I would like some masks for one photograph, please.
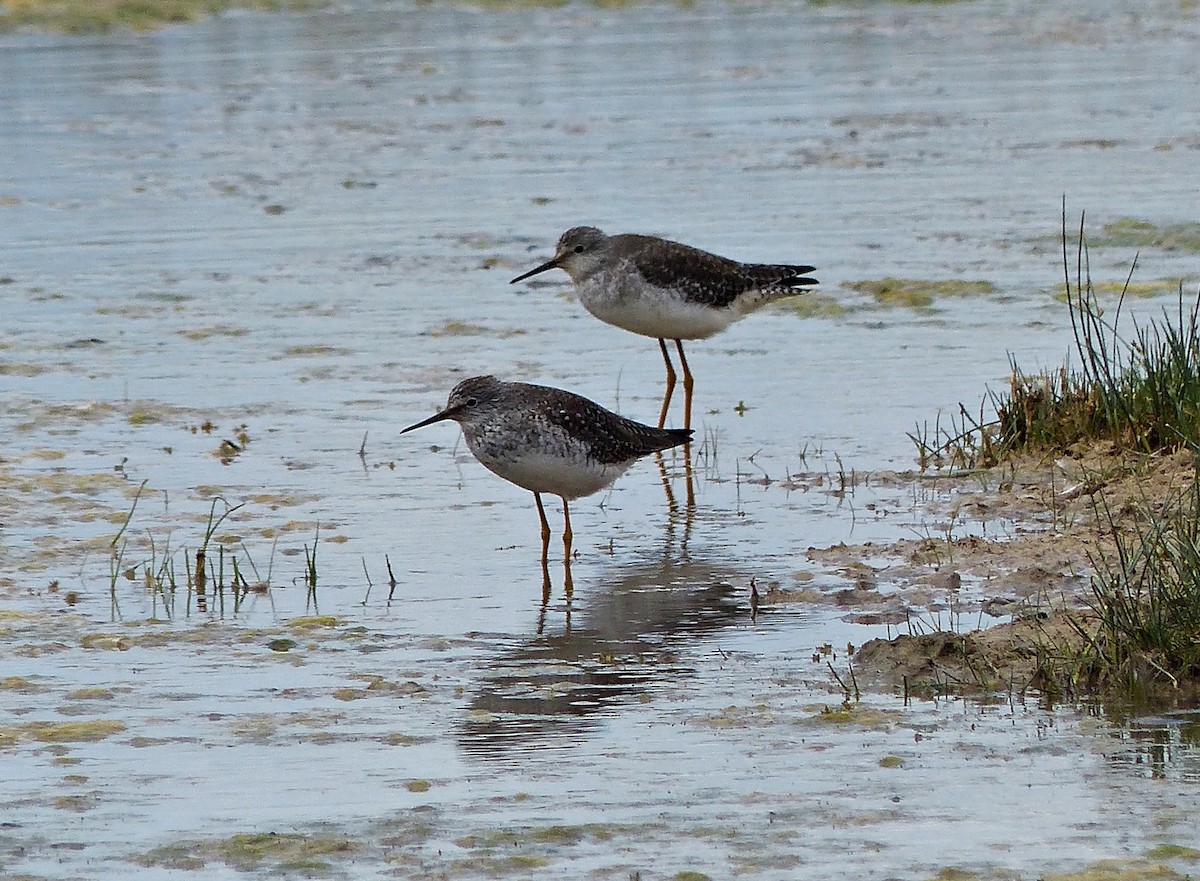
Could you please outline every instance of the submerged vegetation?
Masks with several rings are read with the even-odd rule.
[[[913,279],[886,277],[885,278],[842,283],[844,288],[871,296],[879,306],[894,306],[914,308],[929,308],[939,299],[950,297],[979,296],[996,293],[995,285],[985,280],[957,279]]]
[[[1063,264],[1077,364],[1028,376],[1013,362],[1008,390],[990,393],[980,406],[977,420],[963,406],[949,428],[921,426],[913,436],[923,468],[984,469],[1026,457],[1063,457],[1084,460],[1086,451],[1104,450],[1103,464],[1084,465],[1085,481],[1071,491],[1090,497],[1100,535],[1086,549],[1094,571],[1086,611],[1072,616],[1073,639],[1047,644],[1040,676],[1052,689],[1116,688],[1127,694],[1164,684],[1174,687],[1200,682],[1200,484],[1195,467],[1200,453],[1200,298],[1186,303],[1181,286],[1177,307],[1148,322],[1130,321],[1130,331],[1120,330],[1121,310],[1137,263],[1136,257],[1110,322],[1100,307],[1088,265],[1088,242],[1081,219],[1074,262],[1069,258],[1065,213],[1063,220]],[[1170,457],[1185,464],[1182,472],[1155,495],[1145,476]],[[1112,490],[1119,481],[1127,490],[1121,497]],[[982,417],[991,408],[994,420]]]
[[[1154,248],[1192,252],[1200,252],[1200,224],[1195,222],[1159,225],[1143,220],[1131,218],[1121,218],[1103,226],[1099,235],[1091,238],[1090,244],[1094,247]]]

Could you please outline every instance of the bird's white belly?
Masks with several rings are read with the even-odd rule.
[[[531,492],[559,495],[567,499],[574,499],[590,495],[612,484],[629,465],[605,465],[586,459],[566,459],[559,456],[534,452],[500,460],[476,453],[482,464],[499,476]]]
[[[679,293],[646,285],[639,286],[638,291],[623,291],[601,283],[580,284],[580,299],[587,310],[602,321],[629,331],[649,337],[673,339],[705,339],[724,329],[742,315],[726,308],[719,308],[687,301]]]

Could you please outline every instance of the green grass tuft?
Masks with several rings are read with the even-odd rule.
[[[1193,478],[1191,484],[1164,501],[1144,499],[1137,517],[1127,524],[1101,502],[1116,553],[1093,557],[1097,572],[1092,578],[1090,603],[1099,629],[1083,631],[1088,646],[1089,674],[1096,683],[1138,690],[1150,686],[1200,680],[1200,547],[1200,479]]]
[[[1115,687],[1128,695],[1151,699],[1157,686],[1200,683],[1200,477],[1200,298],[1185,305],[1181,286],[1177,308],[1124,334],[1118,330],[1124,291],[1111,322],[1103,317],[1088,270],[1088,247],[1081,218],[1072,279],[1063,209],[1063,263],[1070,317],[1079,367],[1026,376],[1013,364],[1009,390],[985,398],[976,420],[962,407],[948,430],[927,427],[912,435],[922,466],[990,467],[1019,454],[1065,454],[1078,444],[1108,443],[1124,458],[1145,460],[1168,451],[1192,455],[1183,486],[1164,498],[1143,497],[1111,510],[1098,480],[1093,497],[1104,540],[1091,555],[1095,572],[1091,585],[1091,617],[1077,619],[1076,630],[1083,647],[1060,658],[1057,670],[1046,671],[1049,679],[1079,681],[1104,690]],[[990,403],[996,418],[987,422],[982,415]]]
[[[1118,330],[1121,309],[1137,262],[1130,270],[1111,322],[1104,317],[1088,268],[1087,243],[1081,223],[1072,280],[1064,215],[1063,260],[1067,302],[1080,369],[1024,374],[1013,360],[1009,390],[990,393],[980,405],[978,419],[963,406],[946,428],[939,421],[931,429],[926,423],[910,435],[917,447],[921,467],[990,467],[1008,457],[1024,453],[1065,452],[1080,441],[1108,441],[1127,451],[1149,454],[1186,448],[1200,450],[1200,297],[1186,305],[1181,286],[1176,309],[1142,325],[1134,321],[1126,334]],[[994,420],[984,418],[989,409],[996,413]]]

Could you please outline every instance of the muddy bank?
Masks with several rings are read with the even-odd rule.
[[[1094,611],[1093,575],[1116,556],[1114,530],[1132,530],[1160,511],[1195,479],[1195,458],[1188,452],[1136,458],[1105,445],[1092,445],[1053,459],[1026,459],[986,471],[935,480],[957,485],[930,508],[939,519],[926,536],[880,545],[869,543],[809,549],[808,558],[831,566],[853,585],[836,591],[773,588],[769,601],[819,603],[845,609],[848,621],[895,626],[896,637],[868,640],[852,657],[857,675],[871,684],[918,693],[989,691],[1063,690],[1062,674],[1095,638],[1098,622]],[[964,514],[1007,524],[990,535],[955,536]]]

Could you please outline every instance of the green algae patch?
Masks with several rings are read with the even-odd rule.
[[[711,881],[710,876],[704,873],[687,870],[679,872],[672,876],[672,881]]]
[[[981,877],[980,875],[957,867],[947,867],[942,869],[933,877],[933,881],[975,881]]]
[[[162,421],[162,414],[146,409],[137,408],[131,411],[126,418],[129,424],[135,426],[151,424],[155,424]]]
[[[246,500],[257,505],[263,505],[275,509],[285,506],[292,506],[320,500],[318,496],[293,493],[259,492],[248,496]]]
[[[37,364],[0,361],[0,375],[8,375],[26,377],[33,377],[48,372],[47,368]]]
[[[41,693],[47,689],[35,682],[24,677],[16,676],[10,676],[8,677],[0,678],[0,691],[8,691],[26,694],[32,694]]]
[[[356,846],[350,839],[336,837],[310,836],[296,834],[261,833],[257,834],[238,834],[216,845],[216,853],[221,860],[234,867],[245,870],[257,869],[266,859],[275,862],[282,868],[304,864],[314,867],[313,861],[326,856],[350,854]]]
[[[1103,226],[1099,234],[1087,236],[1087,244],[1093,248],[1116,247],[1141,249],[1150,248],[1172,251],[1200,252],[1200,223],[1192,222],[1160,225],[1144,220],[1132,218],[1120,218]]]
[[[23,405],[22,414],[26,419],[17,425],[18,431],[31,431],[42,428],[52,428],[60,430],[64,427],[80,423],[96,423],[108,418],[119,409],[116,405],[104,402],[89,402],[81,404],[71,404],[49,403],[37,401]]]
[[[479,336],[492,333],[491,329],[485,326],[461,321],[448,321],[440,327],[428,330],[422,335],[433,337],[468,336]]]
[[[181,842],[160,847],[134,858],[134,862],[145,867],[161,867],[170,869],[191,870],[202,869],[206,864],[206,860],[198,854],[197,844],[193,842]]]
[[[984,280],[954,279],[908,279],[892,277],[879,279],[844,282],[841,287],[872,297],[878,305],[885,307],[902,307],[918,309],[931,308],[936,300],[954,297],[984,296],[996,293],[996,285]]]
[[[586,843],[611,844],[619,835],[638,836],[646,831],[645,827],[637,827],[603,824],[557,825],[540,827],[524,826],[483,830],[460,836],[454,842],[458,847],[471,852],[469,856],[454,861],[453,868],[460,871],[493,875],[525,871],[548,865],[551,856],[561,855],[573,848]]]
[[[191,341],[202,341],[216,337],[241,337],[249,333],[249,329],[245,327],[225,324],[218,324],[179,331],[179,335]]]
[[[83,687],[70,692],[65,695],[65,699],[74,701],[95,700],[111,700],[115,698],[116,693],[113,689],[101,687]]]
[[[1043,881],[1184,881],[1191,878],[1155,860],[1101,860],[1082,870],[1068,873],[1044,873],[1038,876]]]
[[[341,622],[337,617],[326,615],[299,617],[288,621],[286,626],[293,631],[305,633],[321,629],[336,628]]]
[[[888,755],[880,759],[878,763],[880,768],[891,769],[896,769],[904,767],[904,761],[901,757],[894,755]]]
[[[845,315],[850,311],[848,307],[832,296],[818,291],[810,291],[798,296],[790,297],[777,303],[775,309],[790,312],[803,318],[837,318]]]
[[[55,809],[80,813],[91,810],[99,806],[99,798],[95,793],[86,795],[67,795],[54,797],[50,802]]]
[[[848,725],[877,730],[881,730],[891,727],[902,719],[902,714],[873,708],[856,703],[847,703],[836,707],[822,706],[810,716],[800,720],[800,724],[813,723],[825,725]]]
[[[535,844],[565,846],[573,846],[585,843],[603,843],[614,840],[620,835],[633,835],[646,832],[646,827],[618,825],[614,823],[581,823],[575,826],[556,825],[552,826],[493,829],[484,833],[470,833],[455,840],[455,844],[467,850],[483,850],[508,849],[512,847]],[[528,796],[518,796],[510,800],[518,803],[528,801]],[[498,798],[492,800],[501,803],[506,799]]]
[[[82,648],[109,651],[128,651],[134,643],[124,636],[109,634],[88,634],[81,637],[80,644]]]
[[[431,784],[428,780],[420,779],[409,780],[404,786],[409,792],[418,793],[428,792],[431,788]]]
[[[61,722],[36,722],[23,726],[23,733],[38,741],[50,743],[92,742],[104,740],[113,735],[125,731],[126,727],[122,721],[97,719],[96,720]]]
[[[1092,281],[1092,289],[1097,295],[1116,298],[1122,295],[1133,298],[1143,299],[1167,295],[1176,295],[1180,289],[1178,280],[1161,278],[1148,281],[1131,281],[1127,283],[1119,281]],[[1059,284],[1055,290],[1054,298],[1062,303],[1067,301],[1067,293],[1065,284]]]
[[[502,857],[480,856],[457,860],[451,863],[452,871],[480,874],[497,877],[526,872],[546,867],[550,863],[547,858],[529,854],[518,854]]]
[[[199,869],[212,862],[221,862],[241,871],[268,869],[278,872],[328,872],[332,867],[328,859],[335,857],[347,858],[355,852],[357,844],[345,837],[270,832],[236,834],[227,839],[182,841],[162,846],[137,857],[136,862],[142,866],[181,869]]]
[[[278,728],[278,721],[275,717],[264,714],[257,714],[239,720],[232,726],[232,734],[240,740],[251,742],[265,742],[274,736]]]
[[[405,734],[400,732],[392,732],[379,739],[384,744],[390,746],[410,746],[429,742],[431,738]]]
[[[283,357],[305,357],[330,355],[335,356],[342,356],[354,354],[352,350],[345,348],[319,344],[310,344],[308,345],[294,345],[286,347],[283,351]]]
[[[66,458],[66,452],[57,449],[41,448],[30,452],[26,458],[37,459],[45,461],[56,461]]]
[[[1172,844],[1162,844],[1148,850],[1144,855],[1149,859],[1157,860],[1170,859],[1184,860],[1190,862],[1200,862],[1200,850],[1190,847]]]
[[[95,496],[105,492],[126,490],[129,486],[129,480],[112,471],[100,473],[82,474],[69,472],[62,470],[56,470],[18,479],[7,486],[23,494],[34,493],[43,493],[51,497],[53,503],[65,505],[77,501],[70,496]]]
[[[530,835],[531,840],[549,844],[564,845],[575,845],[585,840],[606,841],[613,839],[613,833],[603,826],[589,825],[571,826],[556,825],[534,830]]]
[[[759,704],[751,707],[743,707],[735,705],[728,706],[717,712],[706,715],[700,721],[706,726],[717,729],[763,727],[774,722],[775,718],[766,705]]]

